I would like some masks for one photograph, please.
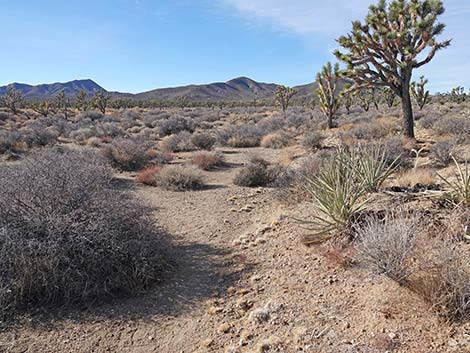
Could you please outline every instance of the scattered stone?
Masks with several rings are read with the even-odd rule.
[[[223,310],[223,308],[221,307],[211,306],[213,307],[210,307],[207,311],[208,314],[211,315],[215,315],[222,312]]]
[[[240,352],[238,348],[234,346],[229,346],[225,348],[225,353],[238,353]]]
[[[240,337],[239,344],[240,346],[244,346],[248,344],[248,343],[252,338],[253,337],[251,333],[250,332],[246,330],[242,330],[241,334],[240,332]]]
[[[223,323],[218,327],[217,332],[221,334],[223,333],[227,333],[229,332],[231,327],[230,325],[226,323]]]
[[[210,347],[213,343],[213,340],[209,338],[204,340],[201,343],[202,346],[206,348]]]

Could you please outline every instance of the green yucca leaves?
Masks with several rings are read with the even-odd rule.
[[[452,158],[457,169],[456,180],[452,181],[442,176],[438,173],[439,178],[443,180],[445,184],[449,187],[450,191],[449,191],[448,195],[452,200],[460,205],[470,206],[470,171],[466,162],[464,168],[460,166],[456,159],[452,156]]]
[[[334,157],[316,176],[306,177],[305,190],[310,196],[315,206],[317,214],[313,215],[309,221],[301,220],[300,223],[314,232],[304,238],[304,243],[309,244],[320,242],[339,234],[345,233],[356,215],[362,211],[370,199],[366,197],[368,193],[378,191],[386,179],[394,172],[398,165],[398,159],[388,164],[385,149],[381,146],[375,146],[366,148],[361,147],[350,150],[341,147]]]

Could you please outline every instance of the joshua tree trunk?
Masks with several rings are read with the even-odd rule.
[[[404,130],[405,135],[410,138],[415,138],[414,131],[414,122],[412,106],[410,90],[411,70],[407,70],[403,76],[403,82],[401,96],[403,116]]]
[[[331,129],[333,128],[333,114],[329,114],[328,117],[328,128]]]

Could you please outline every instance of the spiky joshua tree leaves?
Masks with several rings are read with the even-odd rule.
[[[340,106],[338,83],[340,76],[339,64],[335,64],[334,68],[329,61],[317,75],[317,92],[319,99],[319,105],[322,111],[328,119],[328,128],[334,128],[333,120]]]
[[[428,82],[429,81],[423,77],[425,76],[421,76],[419,82],[412,82],[411,87],[411,92],[415,100],[418,105],[420,110],[422,110],[425,105],[430,101],[430,96],[429,91],[425,90],[425,86]]]
[[[297,95],[297,91],[295,89],[280,85],[282,86],[278,86],[276,92],[275,97],[275,101],[276,105],[282,109],[284,116],[286,113],[286,111],[289,105],[291,100],[296,93]]]
[[[336,51],[334,55],[348,65],[348,72],[355,83],[355,87],[390,87],[401,100],[404,119],[404,129],[406,136],[414,138],[414,123],[410,92],[410,86],[413,70],[419,68],[428,63],[433,59],[437,51],[450,45],[451,40],[437,41],[437,36],[443,32],[445,25],[436,21],[445,11],[442,0],[393,0],[388,3],[384,0],[379,0],[377,5],[371,5],[364,23],[357,21],[353,22],[353,29],[350,33],[338,39],[339,44],[344,48],[346,52]]]

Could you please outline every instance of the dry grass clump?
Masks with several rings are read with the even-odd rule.
[[[207,171],[212,170],[218,167],[223,167],[225,164],[224,156],[220,153],[200,152],[201,153],[196,153],[191,162],[192,164],[196,166],[200,169]]]
[[[279,166],[274,165],[270,165],[270,163],[263,159],[258,157],[252,157],[249,162],[241,169],[234,179],[234,184],[239,186],[250,187],[259,187],[266,186],[274,182],[281,171]]]
[[[155,174],[155,185],[172,191],[184,191],[199,190],[203,189],[205,185],[203,179],[201,175],[196,169],[182,166],[175,165],[171,165],[163,168]]]
[[[356,246],[358,259],[369,266],[374,272],[384,275],[402,284],[413,273],[417,270],[417,266],[413,261],[413,257],[418,237],[421,227],[420,223],[416,215],[399,210],[395,212],[386,212],[385,217],[369,216],[356,227]]]
[[[113,189],[111,172],[96,155],[55,149],[46,149],[32,155],[20,163],[3,167],[0,172],[0,203],[6,207],[0,207],[0,314],[7,314],[36,305],[59,305],[103,299],[114,295],[138,292],[161,278],[166,266],[164,251],[165,247],[164,234],[152,224],[149,210],[128,193]]]
[[[263,148],[279,149],[283,148],[289,145],[289,137],[286,133],[282,132],[279,132],[275,133],[271,133],[266,135],[262,137],[260,144]]]
[[[109,145],[105,146],[102,150],[105,157],[111,164],[114,167],[123,171],[137,171],[143,168],[150,161],[151,157],[149,153],[149,145],[132,139],[116,139]]]
[[[410,189],[422,187],[428,187],[436,184],[436,180],[431,170],[426,168],[417,168],[415,169],[411,169],[403,172],[399,174],[393,184],[399,187],[406,188],[410,188]]]

